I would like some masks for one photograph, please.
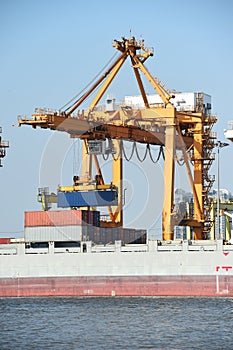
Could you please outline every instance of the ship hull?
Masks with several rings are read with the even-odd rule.
[[[128,245],[122,246],[119,241],[111,245],[93,245],[89,242],[81,242],[80,247],[68,248],[56,248],[52,241],[47,248],[27,248],[24,243],[2,245],[0,252],[0,297],[62,296],[229,296],[233,297],[233,245],[223,245],[221,241],[205,242],[165,242],[159,245],[157,241],[150,241],[144,245]]]
[[[17,278],[0,278],[0,297],[27,297],[70,296],[161,296],[233,296],[233,276],[153,276],[101,277],[49,277]]]

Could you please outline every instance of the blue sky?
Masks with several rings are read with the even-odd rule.
[[[8,156],[3,160],[4,166],[0,171],[0,236],[8,235],[21,236],[23,232],[23,212],[31,210],[41,210],[36,200],[37,188],[41,185],[46,186],[44,158],[49,149],[53,158],[62,158],[63,171],[66,175],[54,173],[51,169],[48,178],[48,184],[54,191],[58,183],[69,175],[72,182],[72,165],[69,161],[71,145],[68,135],[60,135],[47,130],[34,130],[28,127],[17,128],[12,126],[16,124],[18,115],[31,115],[36,107],[44,107],[59,108],[84,87],[103,67],[116,51],[112,46],[112,40],[130,36],[130,32],[138,39],[142,34],[147,46],[154,46],[155,54],[146,64],[153,75],[157,76],[170,88],[179,91],[204,91],[212,96],[213,113],[217,114],[219,120],[214,130],[220,140],[224,140],[223,132],[229,120],[233,119],[232,95],[233,87],[233,48],[232,44],[233,30],[233,4],[232,0],[181,1],[165,1],[151,0],[142,2],[121,0],[113,2],[99,1],[49,0],[45,1],[13,0],[0,0],[0,41],[1,45],[0,66],[1,77],[0,82],[1,110],[0,125],[3,129],[3,138],[10,141]],[[159,210],[156,199],[161,197],[158,185],[153,200],[149,199],[149,206],[141,210],[138,204],[142,198],[138,195],[135,186],[128,196],[128,210],[127,224],[138,225],[133,219],[133,213],[144,212],[140,219],[141,225],[148,224],[148,216],[157,218]],[[139,94],[136,84],[129,67],[127,63],[109,91],[121,100],[127,95]],[[233,192],[232,172],[228,168],[232,158],[233,144],[221,151],[221,186]],[[162,180],[161,167],[157,166],[157,175],[151,181],[160,184]],[[147,166],[138,170],[148,182]],[[159,224],[154,218],[148,225],[157,229]],[[127,175],[128,187],[132,186],[131,169]],[[212,168],[212,173],[216,173],[216,164]],[[66,144],[65,150],[58,146]],[[152,183],[150,189],[156,184]]]

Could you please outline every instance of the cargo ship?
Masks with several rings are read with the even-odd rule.
[[[207,241],[165,241],[149,240],[144,244],[124,244],[119,240],[112,244],[94,244],[90,241],[70,242],[57,242],[53,241],[29,244],[22,241],[12,240],[7,242],[6,238],[0,246],[0,297],[58,296],[226,296],[233,296],[233,245],[223,245],[223,240]]]
[[[43,211],[24,213],[24,238],[0,238],[0,297],[63,296],[233,296],[233,247],[230,233],[224,237],[220,235],[219,216],[221,207],[218,200],[217,211],[211,218],[211,207],[213,203],[208,196],[215,179],[208,174],[214,158],[213,149],[215,145],[216,134],[212,132],[212,128],[217,119],[211,112],[211,101],[210,96],[201,92],[189,93],[169,92],[159,80],[149,73],[143,63],[153,55],[153,49],[145,46],[141,38],[139,42],[133,37],[129,39],[114,40],[113,45],[121,54],[99,79],[69,107],[64,110],[36,109],[31,118],[19,117],[18,124],[66,132],[73,138],[79,138],[83,141],[81,175],[74,174],[72,186],[59,186],[57,194],[50,194],[45,188],[39,191],[38,198],[42,205]],[[164,196],[162,218],[162,232],[161,239],[157,240],[143,229],[123,228],[123,157],[130,161],[134,154],[142,163],[147,156],[155,163],[163,156],[164,160]],[[123,104],[117,105],[114,98],[107,97],[105,108],[97,106],[111,82],[127,58],[130,57],[141,94],[140,98],[127,98]],[[185,164],[193,196],[192,203],[179,203],[174,206],[174,189],[175,167],[176,163]],[[98,158],[112,159],[112,180],[108,185],[104,181],[104,173]],[[144,74],[156,92],[156,96],[147,96],[139,72]],[[87,110],[76,111],[99,85],[100,89]],[[174,239],[175,226],[187,228],[187,236],[180,239]],[[152,159],[151,146],[159,146],[158,160]],[[137,143],[145,144],[145,155],[141,158],[137,150]],[[129,157],[124,150],[124,141],[132,144],[132,152]],[[104,207],[108,212],[108,219],[102,218],[99,208]],[[210,230],[217,219],[217,233]],[[51,203],[57,203],[57,210],[51,210]],[[93,175],[93,165],[95,165],[95,175]]]
[[[24,212],[24,238],[0,238],[0,297],[66,296],[226,296],[233,296],[233,245],[224,239],[204,240],[183,239],[167,240],[157,240],[147,234],[146,230],[121,228],[101,227],[101,219],[100,212],[96,210],[64,209],[66,210],[55,210]]]
[[[0,238],[0,297],[66,296],[229,296],[233,297],[233,245],[223,239],[203,240],[186,239],[178,240],[157,240],[147,234],[146,230],[117,227],[101,227],[101,221],[100,210],[70,209],[24,212],[24,238]]]

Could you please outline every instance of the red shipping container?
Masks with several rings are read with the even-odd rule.
[[[42,226],[60,226],[81,225],[82,223],[82,211],[78,210],[62,210],[60,211],[45,211],[29,212],[25,212],[25,221],[24,223],[25,227]]]
[[[11,240],[12,239],[8,237],[4,238],[6,237],[0,237],[0,244],[10,244]]]

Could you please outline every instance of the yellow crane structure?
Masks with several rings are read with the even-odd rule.
[[[81,176],[74,179],[74,184],[69,188],[61,188],[60,191],[78,191],[82,188],[96,189],[95,185],[104,190],[111,188],[117,188],[118,194],[118,205],[108,207],[111,220],[109,226],[123,226],[122,199],[122,149],[120,145],[122,141],[133,141],[149,145],[159,145],[164,147],[164,179],[164,195],[162,219],[162,235],[164,240],[172,240],[174,236],[174,226],[180,221],[180,225],[187,225],[193,227],[194,239],[207,239],[211,226],[211,219],[209,215],[209,206],[208,193],[215,179],[209,175],[209,169],[214,159],[213,150],[215,136],[211,129],[217,120],[205,107],[203,103],[203,93],[199,94],[195,111],[178,111],[172,103],[173,95],[161,83],[158,78],[153,77],[144,64],[146,60],[154,54],[153,49],[145,46],[144,40],[137,41],[134,37],[113,41],[113,47],[120,52],[118,57],[93,85],[78,99],[70,107],[65,110],[52,111],[43,109],[37,109],[30,119],[19,117],[18,125],[30,125],[34,128],[38,127],[67,132],[71,137],[83,139],[83,159]],[[132,67],[142,96],[145,107],[137,110],[123,104],[119,110],[105,111],[98,108],[98,104],[127,58],[131,60]],[[181,153],[186,168],[194,199],[194,211],[192,216],[181,219],[174,210],[174,193],[175,163],[177,159],[177,152]],[[98,159],[98,155],[89,152],[89,145],[97,140],[109,140],[112,150],[120,156],[113,158],[112,164],[113,182],[108,185],[104,184],[104,179]],[[142,73],[162,100],[162,104],[150,105],[141,77]],[[80,111],[79,108],[85,100],[99,88],[88,108]],[[97,170],[97,182],[93,184],[91,169],[93,161]]]

